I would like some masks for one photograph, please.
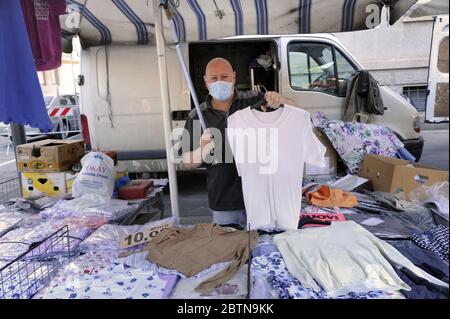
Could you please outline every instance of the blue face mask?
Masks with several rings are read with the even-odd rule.
[[[210,95],[216,100],[221,101],[225,101],[231,97],[233,95],[234,91],[234,86],[232,82],[220,81],[215,81],[217,82],[210,83],[208,87]]]

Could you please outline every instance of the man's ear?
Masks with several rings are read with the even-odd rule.
[[[233,84],[236,84],[236,71],[233,71]]]
[[[203,79],[204,77],[204,82],[206,89],[210,89],[208,87],[206,75],[204,75]]]

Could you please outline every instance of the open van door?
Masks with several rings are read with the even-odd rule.
[[[433,36],[431,47],[430,58],[428,82],[429,94],[427,99],[426,112],[426,121],[435,123],[449,120],[449,15],[435,17]]]

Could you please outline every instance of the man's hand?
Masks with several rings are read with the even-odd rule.
[[[214,148],[215,146],[213,136],[212,134],[208,133],[208,131],[207,131],[203,133],[200,139],[200,143],[201,155],[203,161],[205,161],[205,159],[211,152]]]
[[[212,133],[211,135],[207,130],[200,138],[200,147],[191,152],[187,152],[183,153],[183,163],[185,168],[189,170],[194,169],[200,167],[203,162],[206,162],[207,157],[210,156],[211,152],[215,146]]]
[[[283,103],[283,99],[281,95],[279,93],[271,91],[269,91],[265,93],[265,99],[267,102],[267,107],[271,108],[276,109]],[[261,108],[265,111],[267,110],[265,106]]]

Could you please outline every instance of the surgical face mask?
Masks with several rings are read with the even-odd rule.
[[[215,81],[217,82],[210,83],[208,86],[210,95],[215,99],[219,101],[225,101],[231,97],[233,95],[234,91],[234,86],[232,82],[220,81]]]

